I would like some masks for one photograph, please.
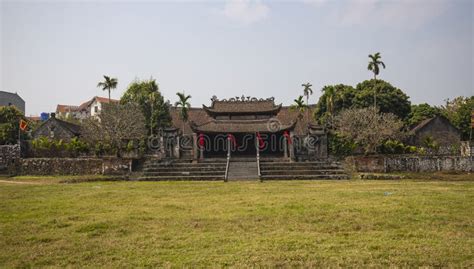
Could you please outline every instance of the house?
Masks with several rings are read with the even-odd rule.
[[[426,119],[411,128],[411,134],[409,138],[409,144],[419,146],[426,146],[426,141],[430,140],[437,143],[440,147],[449,147],[455,145],[460,145],[461,139],[461,132],[447,119],[443,116],[439,115],[432,118]]]
[[[13,93],[2,91],[0,91],[0,106],[14,106],[24,114],[25,114],[25,102],[17,93]]]
[[[78,125],[58,119],[55,114],[56,113],[51,113],[50,118],[38,127],[32,134],[33,140],[42,137],[46,137],[50,139],[59,140],[70,141],[72,138],[81,136],[81,127]]]
[[[103,104],[109,104],[109,99],[107,98],[95,96],[91,99],[83,103],[78,106],[72,105],[64,105],[58,104],[56,109],[56,113],[57,117],[62,119],[69,118],[73,118],[81,120],[91,116],[94,117],[102,110]],[[110,104],[111,103],[119,103],[120,100],[110,99]]]

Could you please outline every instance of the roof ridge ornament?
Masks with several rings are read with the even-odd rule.
[[[274,102],[275,98],[273,97],[265,98],[260,98],[249,96],[242,95],[241,97],[238,96],[232,97],[228,99],[220,99],[215,95],[214,94],[210,100],[213,102]]]

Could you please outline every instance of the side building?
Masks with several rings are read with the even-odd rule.
[[[62,119],[70,118],[74,118],[80,120],[84,119],[88,117],[93,117],[97,115],[102,109],[103,104],[114,103],[119,103],[119,100],[111,99],[96,96],[91,99],[79,105],[66,105],[58,104],[56,110],[56,117]]]
[[[7,92],[3,91],[0,91],[0,106],[14,106],[24,114],[25,114],[25,101],[16,93]]]

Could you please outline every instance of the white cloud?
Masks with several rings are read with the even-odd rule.
[[[341,26],[364,25],[388,27],[396,27],[416,29],[421,26],[442,14],[450,2],[446,0],[399,0],[395,1],[377,0],[347,0],[343,2],[339,2],[326,0],[302,0],[303,2],[308,3],[317,8],[326,8],[331,9],[327,19],[334,21]]]
[[[265,19],[268,15],[270,10],[268,6],[258,0],[228,0],[222,12],[223,14],[230,19],[244,24],[251,24],[259,21]]]

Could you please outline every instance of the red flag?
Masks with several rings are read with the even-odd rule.
[[[289,144],[292,144],[292,140],[290,135],[289,135],[288,131],[284,131],[284,133],[283,134],[288,141]]]
[[[201,134],[199,134],[199,145],[200,147],[204,147],[205,145],[205,141],[204,136],[201,132]]]
[[[21,119],[19,124],[19,128],[23,131],[25,131],[28,125],[28,124],[25,120]]]
[[[228,139],[233,143],[234,147],[237,147],[237,144],[235,136],[233,136],[233,135],[229,133],[228,135]]]
[[[257,136],[259,148],[262,149],[264,148],[264,142],[259,132],[256,133]]]

